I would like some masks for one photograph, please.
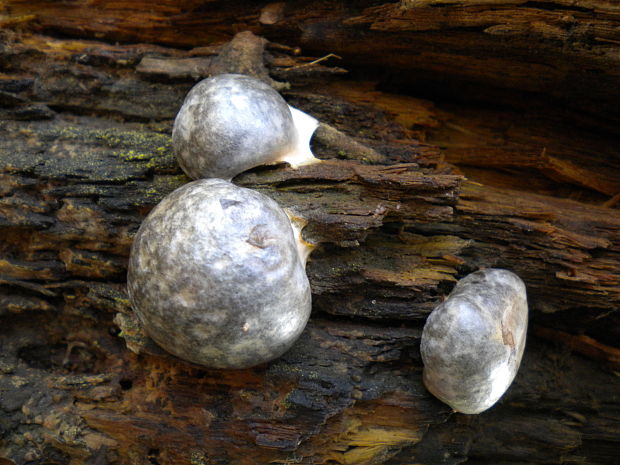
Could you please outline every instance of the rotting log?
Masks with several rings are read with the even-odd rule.
[[[0,180],[0,464],[201,464],[334,463],[348,464],[567,463],[612,464],[620,443],[618,332],[620,292],[620,213],[612,198],[620,189],[617,140],[603,111],[620,98],[609,93],[607,107],[595,108],[600,96],[617,77],[613,51],[615,8],[613,2],[481,2],[471,5],[419,1],[380,5],[376,2],[264,3],[228,2],[157,4],[148,12],[121,2],[93,9],[78,1],[68,4],[10,2],[2,51]],[[324,124],[312,144],[325,163],[293,170],[285,166],[261,168],[242,174],[234,181],[265,193],[308,219],[304,237],[318,244],[307,269],[313,292],[313,317],[295,348],[271,364],[243,371],[210,370],[184,363],[158,349],[135,325],[125,291],[126,262],[132,237],[144,216],[166,194],[187,181],[172,157],[169,128],[186,92],[197,79],[223,71],[243,71],[273,82],[291,103],[319,118]],[[532,324],[522,368],[509,392],[497,406],[478,417],[454,414],[422,388],[418,343],[425,317],[449,291],[457,278],[482,266],[506,267],[519,273],[528,285]],[[455,82],[501,85],[500,72],[487,56],[490,74],[483,78],[481,66],[454,61],[454,46],[470,50],[489,39],[490,11],[514,34],[497,45],[515,67],[557,52],[573,71],[595,55],[603,71],[600,83],[589,89],[587,78],[570,85],[579,99],[572,108],[532,98],[523,106],[521,92],[501,94],[511,107],[482,107],[458,100],[436,102],[380,91],[362,73],[343,78],[344,65],[391,63],[395,80],[398,56],[413,40],[435,50],[443,40],[451,43],[434,56],[404,67],[431,78],[433,62]],[[550,20],[568,11],[576,18],[569,50],[544,33]],[[503,86],[528,91],[524,77],[513,70]],[[595,36],[605,39],[580,48],[586,17]],[[308,49],[345,56],[337,62],[301,55]],[[546,87],[534,78],[535,90],[569,97],[567,89]],[[537,15],[539,22],[528,28],[511,11]],[[274,43],[244,32],[228,42],[236,28],[247,28],[273,39]],[[539,55],[523,52],[531,41],[543,46]],[[96,39],[142,42],[113,45]],[[97,19],[84,24],[85,11]]]

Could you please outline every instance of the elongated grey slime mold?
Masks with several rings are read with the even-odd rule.
[[[424,365],[423,381],[429,391],[456,411],[471,414],[480,413],[495,404],[509,387],[517,373],[524,351],[528,321],[528,309],[525,284],[515,273],[501,269],[487,269],[472,273],[459,281],[447,299],[432,311],[424,327],[421,342],[421,353]]]
[[[318,125],[317,120],[299,110],[289,106],[279,93],[260,80],[240,74],[222,74],[201,81],[189,92],[176,118],[172,134],[174,151],[180,165],[187,175],[195,179],[216,177],[229,180],[238,174],[256,166],[286,162],[294,167],[317,162],[310,149],[310,140]]]
[[[301,240],[299,219],[293,218],[295,226],[275,201],[255,191],[237,186],[220,179],[201,179],[182,186],[163,199],[144,220],[135,238],[131,251],[128,270],[128,291],[131,304],[147,332],[156,343],[169,352],[187,361],[214,368],[244,368],[270,361],[287,351],[303,331],[311,311],[311,290],[305,271],[305,264],[310,245]]]

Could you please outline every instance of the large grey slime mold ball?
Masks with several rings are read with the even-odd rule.
[[[430,314],[424,327],[421,342],[421,353],[424,364],[423,379],[425,385],[430,392],[458,412],[473,414],[479,413],[493,406],[509,387],[519,368],[525,345],[528,320],[528,310],[525,285],[517,275],[509,271],[500,269],[487,269],[472,273],[459,281],[447,299]]]
[[[257,192],[239,187],[221,179],[204,179],[189,183],[174,191],[155,207],[142,224],[132,246],[127,277],[129,297],[133,308],[150,336],[165,350],[185,360],[214,368],[244,368],[260,364],[276,358],[289,349],[304,329],[311,311],[311,291],[305,271],[305,256],[298,247],[295,232],[287,215],[273,200]]]
[[[278,92],[260,80],[239,74],[222,74],[201,81],[189,92],[175,120],[173,131],[173,146],[178,162],[187,175],[195,179],[216,177],[229,180],[241,172],[260,165],[289,162],[293,167],[318,161],[311,153],[309,142],[318,124],[316,119],[288,105]]]

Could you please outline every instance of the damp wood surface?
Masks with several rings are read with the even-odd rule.
[[[620,448],[620,208],[620,155],[618,151],[620,10],[614,1],[436,1],[391,2],[156,2],[2,2],[0,96],[0,464],[138,464],[538,464],[613,464]],[[139,329],[125,292],[126,266],[132,239],[143,218],[166,194],[189,181],[173,158],[170,135],[173,119],[191,85],[209,74],[240,71],[268,81],[291,103],[322,121],[312,146],[323,163],[294,170],[285,165],[258,168],[239,175],[234,182],[264,193],[308,220],[303,237],[317,245],[306,268],[313,292],[313,313],[307,329],[292,350],[270,364],[242,371],[211,370],[182,362],[162,351]],[[482,267],[503,267],[518,273],[527,284],[531,324],[523,363],[514,383],[499,404],[479,416],[457,415],[423,389],[419,341],[425,318],[463,275]]]

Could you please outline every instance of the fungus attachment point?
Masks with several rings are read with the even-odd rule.
[[[528,310],[525,285],[517,275],[509,271],[500,269],[486,269],[471,274],[460,280],[447,299],[430,314],[424,327],[421,342],[421,353],[424,364],[423,381],[430,392],[458,412],[473,414],[480,413],[495,404],[509,387],[517,373],[525,346],[528,317]]]
[[[133,308],[149,335],[165,350],[185,360],[214,368],[245,368],[272,360],[288,350],[304,329],[311,310],[311,291],[304,267],[304,258],[300,257],[295,232],[287,215],[273,200],[255,191],[239,187],[220,179],[202,179],[183,186],[172,193],[156,206],[142,224],[132,246],[127,276],[129,297]]]
[[[302,229],[306,226],[308,221],[291,210],[287,208],[283,209],[291,222],[295,237],[299,257],[301,261],[305,266],[310,255],[316,247],[316,245],[305,240],[302,235]]]
[[[313,154],[310,147],[310,141],[318,126],[318,120],[307,114],[289,105],[289,109],[293,119],[297,134],[295,148],[289,153],[279,160],[280,161],[289,163],[294,168],[301,166],[321,162]]]
[[[288,105],[279,93],[262,81],[241,74],[223,74],[200,81],[188,94],[175,120],[173,131],[173,146],[178,162],[187,175],[195,179],[216,177],[229,180],[241,172],[260,165],[287,162],[294,167],[318,161],[311,153],[309,142],[319,123],[316,119]]]

